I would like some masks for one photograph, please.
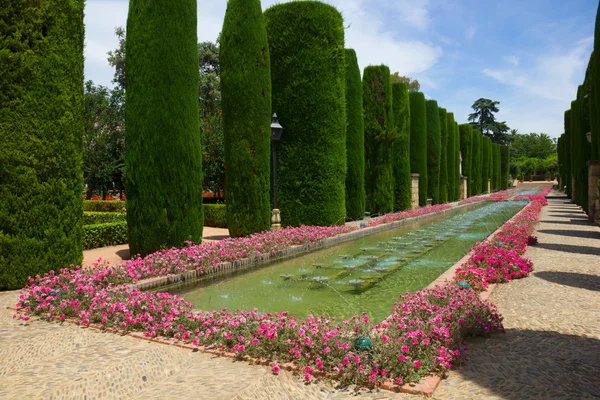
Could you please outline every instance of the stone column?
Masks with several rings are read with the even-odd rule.
[[[488,195],[490,192],[491,194],[491,179],[488,179],[487,190]]]
[[[467,189],[468,177],[464,176],[461,176],[460,181],[460,199],[462,200],[467,198],[468,194]]]
[[[599,161],[595,160],[591,160],[587,162],[588,168],[588,217],[590,221],[594,222],[596,219],[596,215],[600,210],[596,210],[596,201],[598,197],[598,181],[600,177],[600,165]]]
[[[416,209],[419,208],[419,179],[420,175],[417,173],[412,173],[411,176],[411,205],[412,209]]]
[[[571,202],[574,203],[576,202],[575,182],[575,178],[573,177],[570,179],[572,180],[571,191]]]

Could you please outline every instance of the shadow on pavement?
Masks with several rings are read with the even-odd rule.
[[[536,277],[551,282],[563,285],[584,289],[595,291],[600,291],[600,276],[585,274],[566,272],[543,271],[533,273]]]
[[[455,371],[465,379],[494,392],[504,399],[512,400],[531,399],[584,399],[600,396],[600,380],[597,375],[600,370],[600,340],[550,331],[508,329],[505,335],[494,335],[489,339],[470,339],[469,359]],[[449,394],[453,390],[449,387]]]
[[[116,252],[116,254],[124,260],[129,260],[130,258],[130,250],[128,249],[123,249]]]
[[[539,243],[534,247],[557,251],[571,253],[581,254],[596,255],[600,255],[600,247],[583,246],[573,245],[558,244],[546,243]]]
[[[588,220],[577,219],[573,219],[569,221],[545,220],[540,220],[540,222],[542,222],[552,224],[556,224],[575,225],[590,226],[590,224]]]
[[[571,230],[549,229],[541,229],[536,232],[551,234],[561,236],[566,236],[582,238],[600,239],[600,231]]]

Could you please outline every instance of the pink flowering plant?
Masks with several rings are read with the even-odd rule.
[[[146,337],[181,341],[191,346],[231,353],[240,358],[249,357],[273,361],[273,373],[279,373],[282,364],[292,363],[307,382],[322,376],[345,383],[375,386],[385,381],[399,384],[416,381],[429,374],[443,374],[453,365],[464,350],[461,343],[466,337],[504,331],[495,305],[481,300],[474,289],[460,289],[455,283],[400,296],[389,319],[374,325],[367,314],[357,315],[347,320],[311,315],[304,319],[298,319],[286,313],[261,313],[257,310],[247,311],[197,311],[184,298],[167,293],[152,293],[130,288],[131,284],[149,278],[179,273],[188,270],[204,272],[222,262],[273,254],[293,246],[307,246],[317,244],[322,240],[359,228],[342,226],[285,228],[277,232],[265,232],[244,238],[228,239],[218,242],[162,251],[118,265],[99,263],[90,268],[74,267],[31,278],[19,297],[17,318],[27,321],[32,314],[48,320],[69,321],[114,332],[139,332]],[[495,238],[494,251],[488,254],[490,246],[477,248],[460,278],[470,281],[476,288],[504,276],[514,278],[513,272],[526,273],[527,263],[518,262],[525,248],[521,240],[531,234],[543,200],[536,198],[520,216],[507,225]],[[371,221],[371,225],[442,210],[442,205],[428,208]],[[366,337],[370,344],[357,346]],[[488,268],[499,272],[487,273]]]

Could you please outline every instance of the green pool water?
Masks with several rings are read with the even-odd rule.
[[[368,312],[374,320],[379,321],[388,316],[398,294],[420,290],[433,281],[466,254],[476,241],[480,241],[520,210],[527,202],[496,202],[480,205],[465,211],[381,233],[277,263],[219,278],[209,278],[169,288],[169,292],[181,295],[199,309],[212,310],[226,307],[232,310],[257,308],[262,312],[279,312],[287,310],[293,315],[302,318],[309,314],[325,314],[342,318],[364,311]]]

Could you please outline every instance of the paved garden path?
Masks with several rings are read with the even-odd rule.
[[[529,249],[528,254],[534,261],[536,271],[531,277],[500,286],[492,296],[505,318],[506,334],[469,342],[471,359],[443,381],[435,395],[435,399],[579,399],[600,396],[600,266],[600,229],[591,226],[580,211],[563,197],[550,199],[550,205],[544,209],[538,229],[539,245]],[[265,368],[124,336],[105,333],[72,325],[33,320],[26,324],[12,319],[13,312],[5,308],[16,302],[17,292],[0,292],[0,398],[17,399],[42,398],[199,399],[338,399],[355,397],[352,392],[335,390],[326,385],[305,385],[287,372],[275,377]],[[416,399],[412,396],[381,392],[361,394],[369,398]]]

